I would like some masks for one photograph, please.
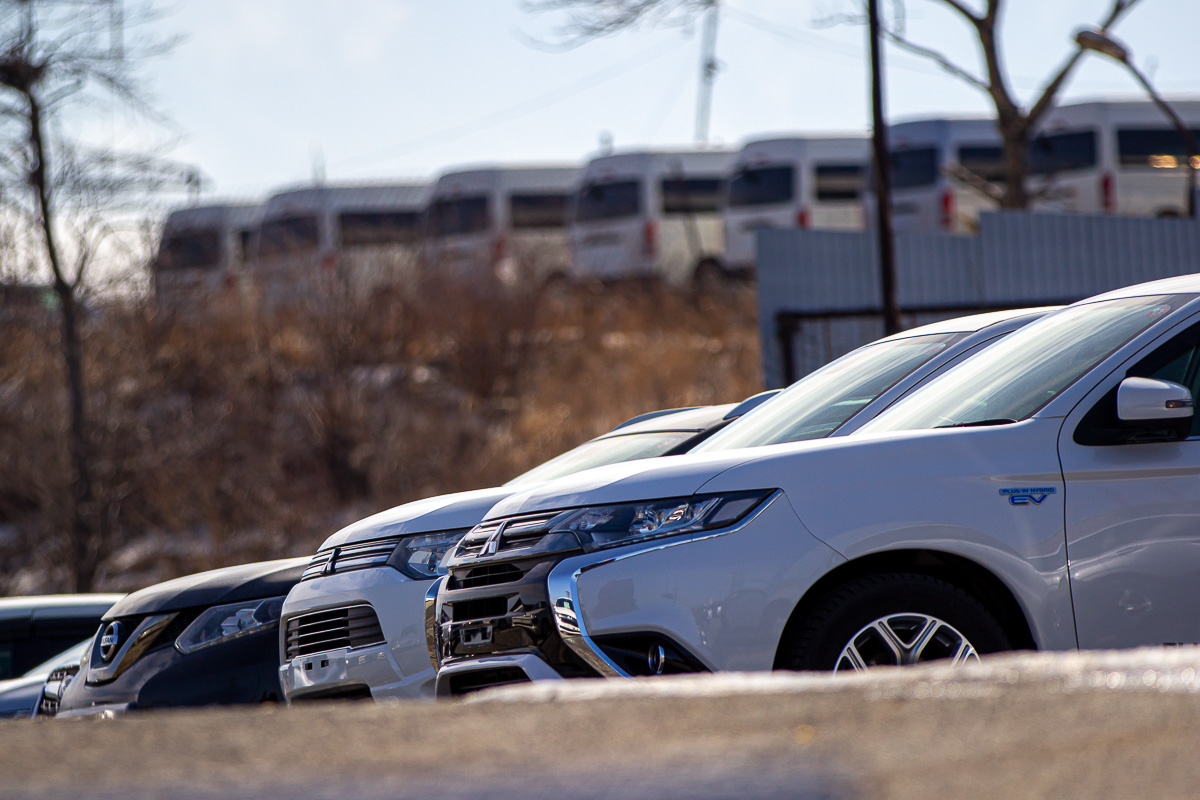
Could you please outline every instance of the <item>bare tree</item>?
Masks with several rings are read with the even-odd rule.
[[[906,0],[894,0],[892,19],[884,25],[884,35],[898,47],[930,61],[948,73],[985,93],[994,107],[1005,155],[1005,181],[995,185],[974,174],[956,175],[970,187],[995,199],[1002,208],[1027,208],[1032,197],[1029,185],[1031,148],[1037,124],[1053,108],[1064,85],[1085,53],[1076,45],[1029,104],[1023,104],[1013,91],[1004,63],[1000,24],[1006,0],[977,0],[974,8],[969,0],[920,0],[950,9],[967,23],[978,45],[980,66],[974,69],[958,64],[938,49],[914,41],[905,33]],[[710,6],[713,0],[544,0],[527,4],[532,10],[565,12],[568,20],[562,31],[571,40],[586,40],[643,24],[678,23],[691,20]],[[1104,32],[1116,25],[1141,0],[1107,0],[1107,9],[1095,27]],[[866,16],[857,14],[832,16],[826,22],[850,21],[865,22]],[[1070,31],[1064,31],[1064,42],[1070,38]]]
[[[136,60],[159,51],[163,45],[124,40],[151,19],[149,8],[127,9],[121,0],[0,0],[0,171],[0,200],[6,213],[36,234],[36,267],[48,273],[58,307],[60,350],[66,375],[69,461],[71,468],[68,530],[64,532],[64,557],[73,591],[89,590],[105,554],[108,513],[97,492],[84,365],[81,301],[86,280],[99,259],[121,255],[122,242],[117,230],[123,215],[129,215],[149,194],[181,182],[186,177],[181,169],[145,152],[130,152],[88,143],[80,130],[97,109],[148,113],[134,69]]]

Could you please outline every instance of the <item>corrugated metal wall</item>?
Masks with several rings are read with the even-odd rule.
[[[898,298],[910,326],[984,309],[1067,302],[1130,284],[1200,271],[1200,224],[1191,220],[999,212],[981,214],[979,235],[903,234],[897,237]],[[799,377],[841,355],[882,335],[876,243],[873,233],[796,230],[765,230],[758,234],[758,299],[765,380],[768,387],[782,386],[788,376]]]

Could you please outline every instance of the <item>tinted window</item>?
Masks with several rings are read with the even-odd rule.
[[[805,377],[759,408],[732,423],[692,452],[724,450],[814,439],[828,436],[876,398],[950,346],[962,333],[916,336],[872,344],[855,350]]]
[[[264,222],[260,230],[259,252],[261,256],[271,256],[317,249],[319,242],[319,228],[318,219],[313,215],[303,217],[286,217]]]
[[[620,435],[589,441],[521,475],[505,484],[509,486],[547,481],[595,467],[658,456],[665,454],[695,435],[697,431],[668,431],[638,434]]]
[[[1003,148],[999,146],[967,145],[958,148],[957,161],[962,167],[986,181],[997,183],[1004,182],[1006,177],[1006,161]]]
[[[436,236],[476,233],[488,230],[490,223],[489,205],[487,196],[477,196],[448,200],[439,200],[431,205],[429,215],[431,232]]]
[[[893,184],[893,188],[899,190],[934,185],[937,181],[939,164],[938,151],[934,148],[912,148],[893,150],[890,155]]]
[[[624,218],[638,216],[641,212],[641,189],[639,181],[590,182],[583,187],[578,195],[575,215],[576,221],[586,221]]]
[[[661,184],[663,214],[711,213],[719,210],[722,180],[716,176],[707,178],[664,178]]]
[[[1031,173],[1037,175],[1049,175],[1093,167],[1097,162],[1096,135],[1094,131],[1082,131],[1078,132],[1046,135],[1040,135],[1033,140],[1030,153],[1030,165]]]
[[[212,230],[192,233],[171,235],[163,241],[158,262],[159,269],[166,271],[188,269],[213,269],[219,266],[221,258],[221,241],[219,231]]]
[[[815,166],[815,193],[817,201],[856,201],[864,190],[865,168],[862,164],[824,164]]]
[[[1170,168],[1186,166],[1187,147],[1178,129],[1121,129],[1116,132],[1120,166],[1138,166],[1160,168]],[[1200,128],[1192,132],[1195,139],[1200,142]],[[1200,158],[1195,166],[1200,167]]]
[[[774,166],[744,169],[737,171],[731,179],[729,189],[729,207],[737,207],[783,203],[791,202],[795,196],[795,169],[791,166]]]
[[[338,218],[342,245],[347,246],[370,245],[409,244],[416,242],[420,234],[420,214],[414,211],[409,212],[349,212],[341,214]]]
[[[1118,299],[1073,306],[1035,321],[958,365],[897,404],[863,429],[874,431],[905,430],[972,425],[1021,420],[1030,417],[1112,353],[1174,309],[1191,300],[1191,296],[1169,295]]]
[[[515,229],[542,228],[564,228],[567,222],[568,194],[515,194],[510,197],[510,226]]]

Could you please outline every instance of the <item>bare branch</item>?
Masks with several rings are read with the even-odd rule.
[[[894,44],[904,50],[933,62],[946,72],[967,82],[986,92],[990,90],[987,82],[951,61],[947,56],[931,48],[917,44],[887,27],[882,27],[886,38]]]
[[[1029,130],[1052,108],[1062,87],[1084,53],[1083,49],[1077,49],[1065,62],[1047,84],[1026,115],[1026,126]],[[1108,14],[1098,27],[1102,30],[1106,30],[1115,24],[1141,0],[1115,0]]]

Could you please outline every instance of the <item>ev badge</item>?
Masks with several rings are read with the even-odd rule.
[[[999,489],[1001,496],[1007,496],[1009,503],[1013,505],[1041,505],[1049,495],[1056,493],[1056,489],[1052,487],[1037,487],[1033,488],[1023,488]]]
[[[123,628],[122,624],[118,621],[113,621],[106,626],[100,639],[100,654],[103,661],[107,663],[111,661],[115,654],[121,639]]]

